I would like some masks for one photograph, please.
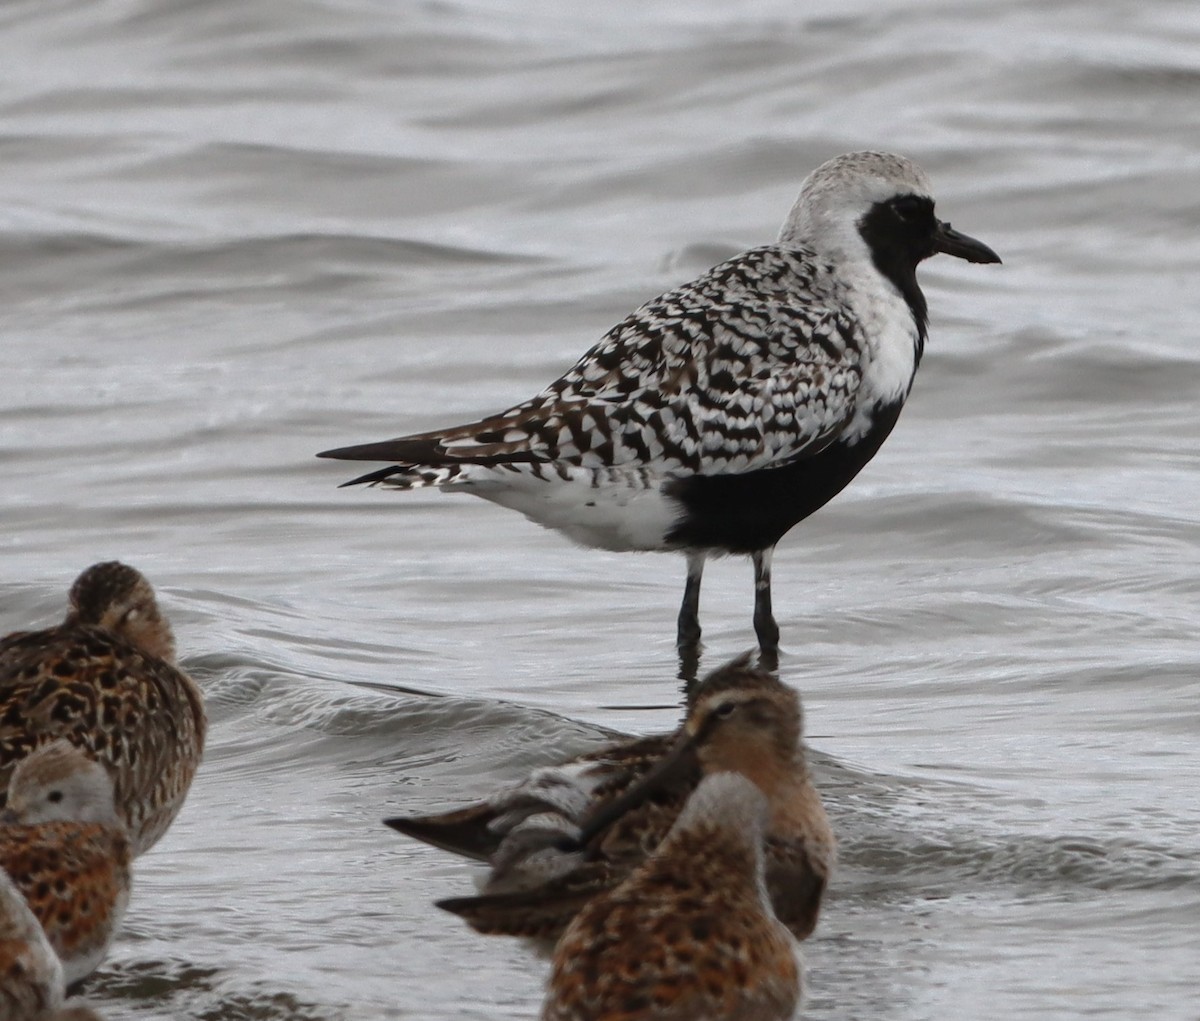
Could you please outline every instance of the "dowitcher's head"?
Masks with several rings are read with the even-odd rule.
[[[804,766],[798,752],[802,723],[798,694],[767,670],[755,665],[749,652],[711,673],[700,685],[690,703],[686,719],[672,748],[652,770],[618,797],[603,804],[581,824],[580,846],[585,844],[658,791],[686,782],[685,777],[694,776],[697,761],[704,775],[727,772],[738,773],[750,780],[769,798]]]
[[[3,820],[9,823],[28,825],[56,821],[117,823],[112,778],[103,766],[67,740],[60,739],[38,747],[17,763],[10,780]]]
[[[159,609],[153,588],[138,570],[116,561],[94,564],[84,571],[72,585],[67,623],[97,626],[112,632],[144,652],[170,662],[175,659],[175,643],[170,625]]]
[[[692,700],[682,731],[679,753],[692,752],[697,756],[705,774],[727,771],[742,773],[770,794],[774,772],[792,770],[802,730],[802,714],[798,694],[770,672],[753,664],[752,654],[747,653],[713,672],[702,683]]]

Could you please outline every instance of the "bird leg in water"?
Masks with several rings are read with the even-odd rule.
[[[755,605],[753,621],[761,652],[760,663],[766,669],[773,671],[778,670],[779,641],[780,631],[772,612],[771,589],[771,561],[773,553],[773,546],[753,554],[753,559],[755,582]]]
[[[677,650],[679,658],[679,679],[685,683],[685,695],[695,683],[699,667],[701,647],[701,627],[699,621],[699,601],[702,576],[706,558],[704,553],[687,553],[687,573],[685,589],[677,624]]]

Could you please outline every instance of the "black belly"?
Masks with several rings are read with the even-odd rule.
[[[835,497],[874,456],[897,422],[902,403],[877,409],[871,430],[854,445],[836,442],[820,453],[787,466],[737,475],[691,476],[671,482],[665,491],[683,504],[686,513],[667,537],[668,543],[679,548],[711,548],[733,553],[752,553],[775,545],[787,531]]]

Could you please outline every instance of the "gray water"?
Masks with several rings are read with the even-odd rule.
[[[896,149],[921,161],[937,185],[940,214],[1001,252],[1003,268],[936,260],[921,271],[933,314],[932,339],[907,411],[880,455],[847,492],[785,539],[775,560],[784,678],[802,691],[817,774],[841,839],[841,863],[818,934],[806,945],[810,1019],[1200,1018],[1200,647],[1197,282],[1200,265],[1200,8],[1191,0],[953,3],[943,0],[558,4],[355,0],[12,0],[0,13],[0,631],[49,623],[61,616],[68,584],[91,561],[122,557],[159,586],[186,664],[205,687],[213,725],[207,759],[181,818],[138,869],[127,925],[89,993],[109,1019],[511,1019],[536,1017],[546,966],[518,942],[477,937],[430,901],[470,890],[478,869],[384,830],[382,816],[454,805],[612,733],[663,730],[676,721],[673,634],[683,562],[582,550],[508,512],[465,497],[335,489],[354,466],[313,460],[315,450],[462,421],[531,395],[635,305],[737,250],[772,239],[803,175],[825,157],[860,147]],[[733,558],[709,568],[702,608],[709,667],[751,645],[749,564]]]

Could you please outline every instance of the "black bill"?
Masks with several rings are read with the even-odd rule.
[[[1001,259],[991,248],[979,241],[952,228],[949,222],[940,222],[934,236],[934,247],[936,252],[951,255],[975,263],[1001,263]]]

